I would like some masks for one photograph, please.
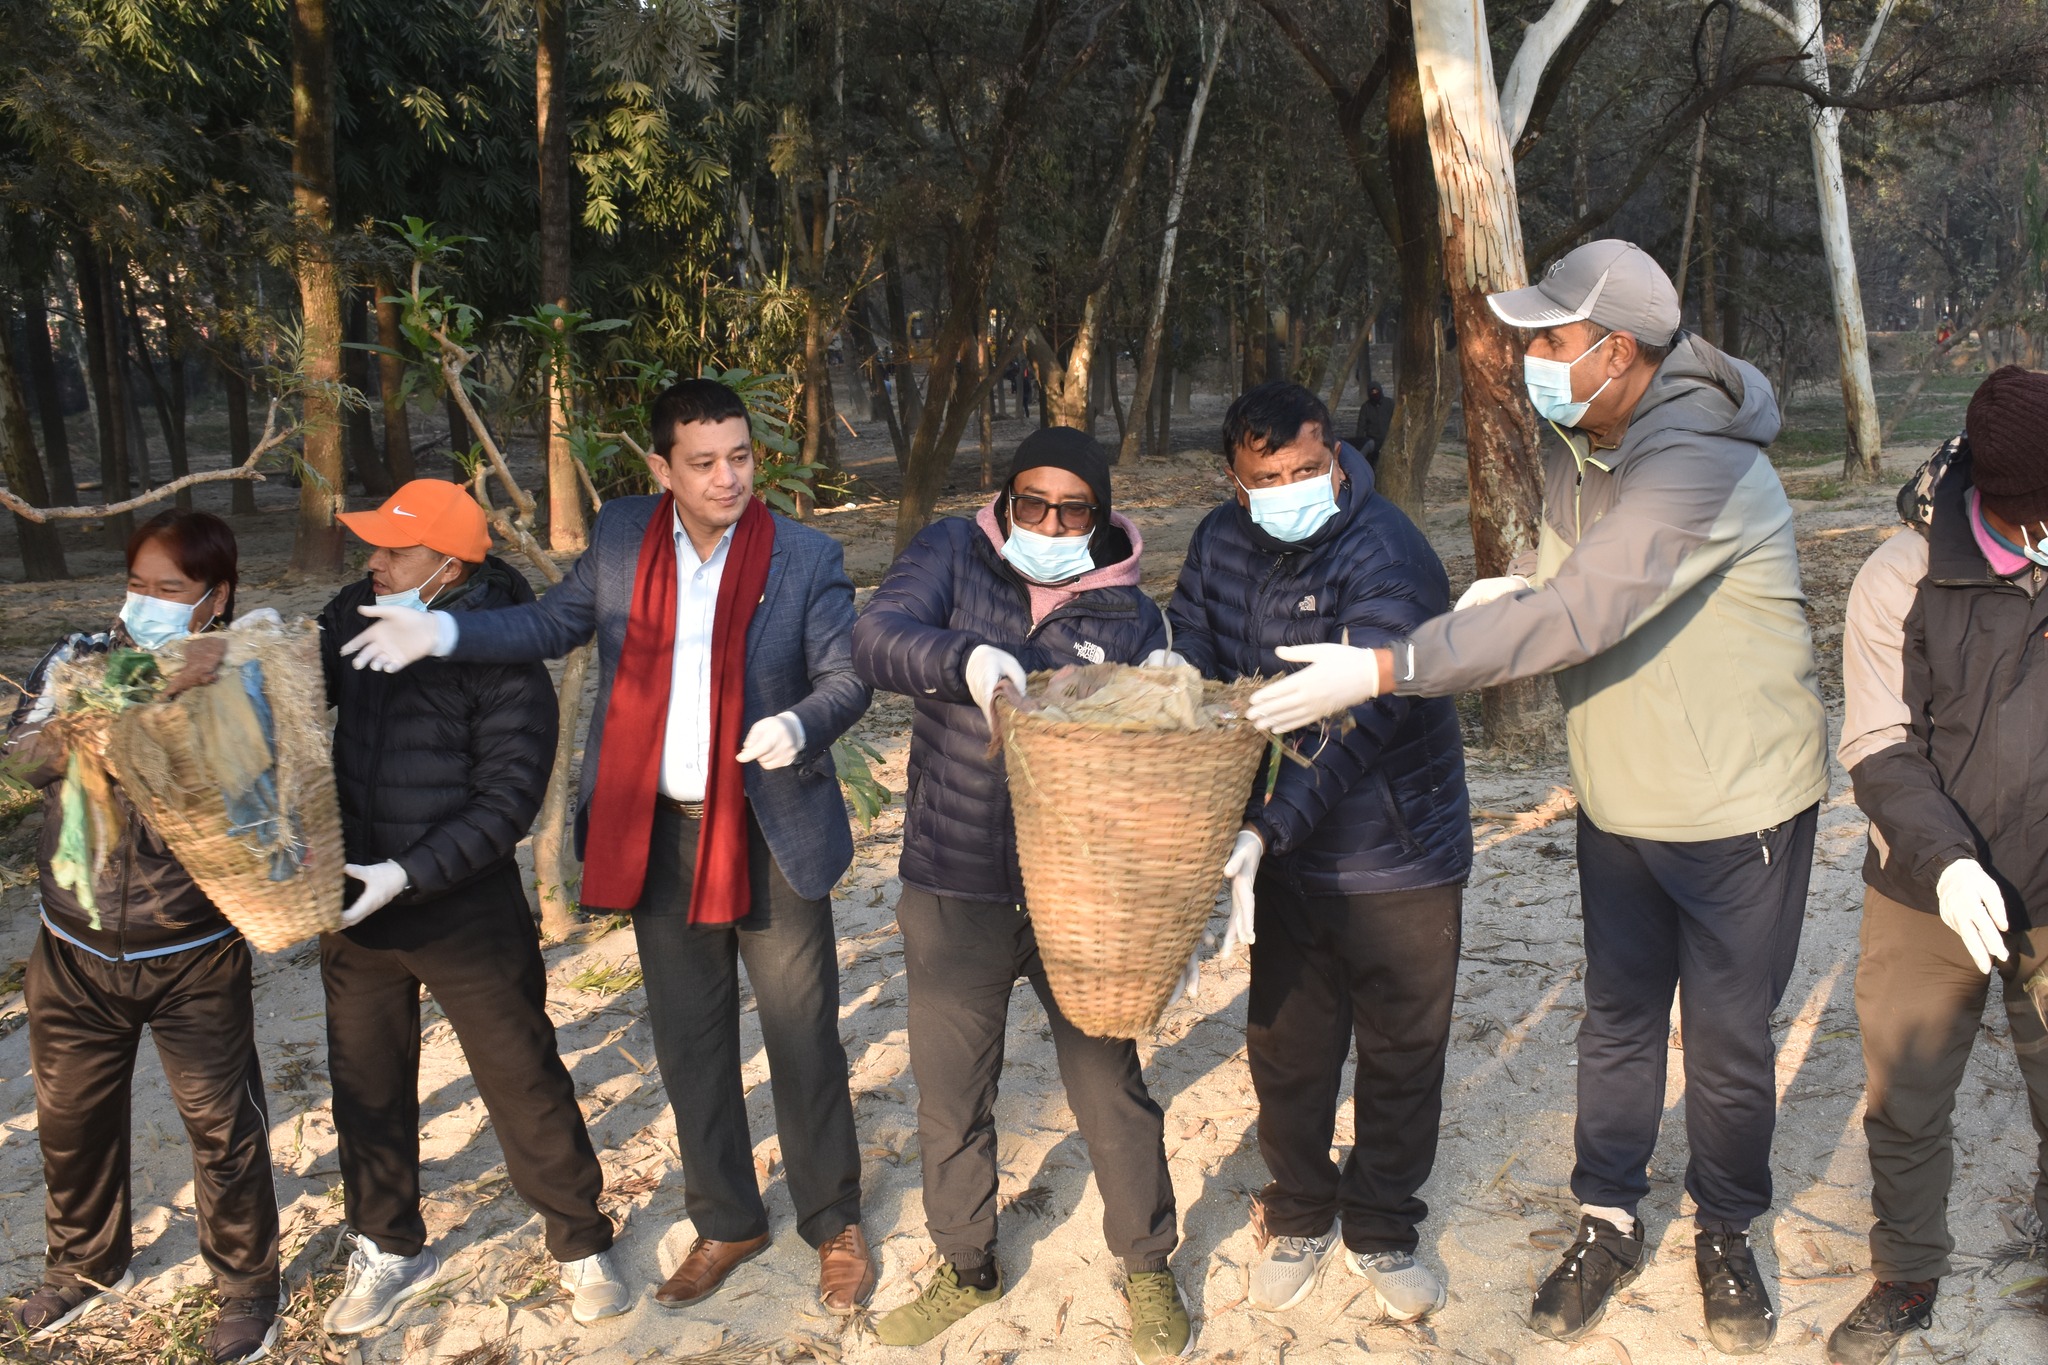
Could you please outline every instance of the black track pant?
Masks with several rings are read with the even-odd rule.
[[[1415,1250],[1427,1206],[1417,1193],[1430,1177],[1437,1148],[1446,1055],[1460,944],[1463,884],[1356,895],[1301,895],[1275,866],[1259,875],[1247,1029],[1248,1063],[1259,1103],[1258,1142],[1272,1179],[1259,1198],[1263,1225],[1270,1235],[1320,1237],[1340,1215],[1346,1246],[1363,1253]],[[1358,1054],[1353,1086],[1354,1142],[1341,1169],[1330,1159],[1342,1072],[1355,1041]]]
[[[132,1258],[130,1171],[131,1087],[141,1032],[148,1026],[192,1148],[200,1252],[223,1298],[274,1297],[278,1292],[278,1214],[271,1174],[267,1113],[254,1038],[250,951],[239,935],[162,957],[111,963],[45,931],[37,936],[24,984],[46,1188],[47,1284],[112,1283]]]
[[[417,1256],[427,1237],[420,1211],[419,1124],[420,988],[425,985],[457,1035],[503,1153],[511,1186],[544,1218],[548,1250],[560,1262],[579,1260],[610,1248],[614,1230],[597,1203],[604,1182],[545,1004],[545,970],[531,913],[517,869],[511,865],[430,904],[388,906],[378,915],[419,915],[422,932],[408,936],[406,948],[367,947],[340,931],[321,939],[334,1115],[348,1224],[390,1255]]]
[[[985,1265],[995,1254],[997,1239],[998,1157],[995,1109],[1009,1007],[1016,980],[1027,978],[1047,1013],[1060,1076],[1095,1170],[1104,1206],[1104,1241],[1130,1272],[1163,1270],[1177,1242],[1176,1205],[1163,1143],[1163,1112],[1147,1091],[1134,1042],[1087,1036],[1063,1015],[1049,987],[1028,914],[1011,905],[938,896],[905,887],[896,909],[905,949],[910,1056],[918,1090],[919,1133],[927,1226],[940,1253],[963,1270]]]
[[[1697,842],[1656,841],[1607,834],[1580,812],[1577,848],[1584,925],[1586,1013],[1579,1030],[1574,1195],[1584,1204],[1634,1211],[1649,1189],[1647,1171],[1663,1117],[1672,1000],[1680,998],[1686,1078],[1685,1115],[1691,1151],[1684,1183],[1702,1227],[1742,1230],[1772,1204],[1770,1157],[1776,1106],[1775,1048],[1769,1021],[1791,978],[1802,929],[1818,810],[1810,807],[1769,830]]]

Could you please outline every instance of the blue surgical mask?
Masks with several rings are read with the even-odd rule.
[[[376,595],[376,606],[401,607],[417,610],[426,610],[434,599],[422,599],[419,586],[397,593]],[[427,575],[427,581],[433,580],[452,561],[452,557],[443,559],[441,564]],[[439,596],[441,589],[436,588],[435,597]]]
[[[2020,554],[2036,565],[2048,567],[2048,522],[2039,523],[2033,527],[2021,525],[2024,541],[2016,544],[2000,532],[1983,513],[1980,505],[1977,514],[1980,524],[1993,541],[2008,551]],[[2040,534],[2038,539],[2034,538],[2037,528]]]
[[[1563,362],[1526,355],[1524,359],[1525,388],[1532,405],[1539,416],[1562,427],[1574,428],[1584,416],[1591,403],[1612,381],[1611,377],[1584,401],[1573,400],[1572,370],[1575,365],[1596,350],[1615,334],[1610,333],[1571,362]]]
[[[1077,577],[1094,567],[1090,536],[1052,537],[1013,526],[1002,548],[1002,556],[1025,578],[1042,585],[1062,583]]]
[[[128,591],[119,618],[131,639],[142,648],[154,650],[191,633],[190,622],[198,604],[172,601]]]
[[[1328,474],[1273,487],[1251,488],[1238,481],[1248,497],[1248,512],[1255,525],[1275,539],[1291,543],[1303,542],[1321,529],[1337,512],[1336,483],[1337,465],[1334,457]]]

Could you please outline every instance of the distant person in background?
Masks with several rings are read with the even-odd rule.
[[[1839,756],[1870,821],[1856,999],[1869,1090],[1864,1121],[1872,1175],[1871,1290],[1828,1339],[1833,1365],[1879,1365],[1912,1333],[1930,1328],[1939,1283],[1954,1271],[1947,1213],[1955,1172],[1953,1117],[1960,1083],[1982,1025],[1991,977],[1997,976],[2037,1146],[2032,1211],[2034,1235],[2048,1215],[2048,1032],[2038,1008],[2048,989],[2048,854],[2038,833],[2048,791],[2048,691],[2038,673],[2048,566],[2048,376],[2008,365],[1984,380],[1968,405],[1964,436],[1937,456],[1927,515],[1883,543],[1858,574],[1848,604],[1844,644],[1845,712]],[[2020,1138],[2009,1128],[1994,1135],[2002,1143]]]
[[[116,783],[109,794],[120,822],[98,872],[64,867],[66,754],[42,731],[53,710],[50,674],[56,664],[124,648],[151,649],[228,624],[234,615],[238,554],[233,533],[222,519],[205,512],[165,512],[137,527],[127,546],[128,592],[118,621],[107,634],[72,636],[46,654],[32,674],[5,741],[4,759],[43,792],[45,816],[38,853],[42,926],[25,969],[24,989],[46,1195],[46,1257],[41,1286],[8,1310],[7,1327],[41,1343],[133,1283],[130,1174],[131,1089],[142,1031],[150,1033],[193,1154],[193,1194],[201,1259],[214,1278],[220,1309],[205,1348],[216,1363],[254,1359],[276,1341],[279,1297],[279,1220],[272,1178],[264,1089],[254,1038],[251,951]]]
[[[1098,443],[1080,431],[1054,426],[1034,432],[1019,445],[1005,486],[973,517],[945,517],[922,530],[893,564],[854,628],[854,666],[869,684],[908,696],[916,705],[899,876],[903,886],[898,906],[909,994],[908,1042],[917,1086],[924,1215],[942,1261],[918,1296],[880,1318],[876,1332],[887,1346],[923,1345],[1006,1290],[996,1257],[998,1165],[995,1107],[1014,986],[1027,979],[1046,1012],[1062,1084],[1093,1163],[1104,1203],[1104,1237],[1124,1271],[1133,1352],[1146,1364],[1185,1351],[1192,1327],[1167,1261],[1178,1242],[1175,1197],[1163,1143],[1163,1111],[1147,1089],[1136,1044],[1087,1036],[1064,1016],[1050,989],[1026,906],[1003,758],[990,753],[989,710],[995,690],[1006,679],[1021,691],[1027,673],[1089,663],[1140,663],[1166,642],[1160,611],[1139,586],[1142,538],[1133,522],[1112,512],[1109,464]]]
[[[1359,410],[1352,444],[1365,456],[1369,465],[1376,471],[1379,456],[1390,430],[1393,408],[1393,403],[1386,397],[1380,384],[1375,382],[1368,386],[1365,399]]]

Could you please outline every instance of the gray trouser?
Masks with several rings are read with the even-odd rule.
[[[1028,915],[1012,905],[941,897],[906,886],[896,911],[905,947],[910,1055],[917,1089],[926,1223],[939,1253],[962,1270],[984,1266],[996,1251],[998,1182],[995,1108],[1010,998],[1017,978],[1027,977],[1046,1010],[1062,1082],[1096,1172],[1104,1207],[1104,1240],[1130,1272],[1162,1270],[1177,1242],[1175,1199],[1163,1146],[1163,1111],[1148,1093],[1133,1041],[1088,1037],[1064,1016],[1050,991]]]
[[[1952,1273],[1947,1212],[1954,1171],[1952,1120],[1955,1100],[1986,1005],[1990,979],[1977,970],[1960,938],[1935,914],[1918,911],[1867,887],[1855,993],[1866,1067],[1868,1095],[1865,1125],[1873,1176],[1872,1270],[1879,1280],[1925,1281]],[[2048,1032],[2019,983],[2040,967],[2048,953],[2048,927],[2025,931],[2015,922],[2005,963],[1995,965],[2039,1144],[2034,1207],[2048,1220]]]

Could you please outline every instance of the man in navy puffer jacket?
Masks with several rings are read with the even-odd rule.
[[[1281,762],[1269,797],[1261,780],[1226,872],[1232,883],[1231,940],[1253,943],[1247,1054],[1260,1105],[1259,1144],[1272,1178],[1255,1210],[1263,1245],[1249,1285],[1253,1306],[1276,1311],[1305,1299],[1336,1240],[1339,1216],[1351,1268],[1369,1281],[1387,1315],[1409,1321],[1442,1306],[1443,1284],[1413,1256],[1426,1206],[1416,1195],[1433,1167],[1459,944],[1462,892],[1473,857],[1461,733],[1452,701],[1399,698],[1354,709],[1348,723],[1301,731],[1288,741],[1309,763]],[[1168,612],[1176,650],[1206,675],[1228,681],[1287,670],[1274,651],[1282,645],[1335,641],[1361,645],[1393,640],[1450,606],[1446,573],[1425,537],[1397,507],[1375,493],[1368,463],[1351,447],[1331,443],[1325,406],[1301,385],[1272,381],[1243,394],[1227,413],[1223,435],[1234,496],[1197,527]],[[1354,1036],[1358,1046],[1354,1146],[1341,1172],[1329,1157],[1342,1068]]]
[[[944,1262],[916,1299],[883,1316],[876,1328],[885,1345],[921,1345],[1004,1291],[996,1250],[997,1156],[994,1111],[1010,999],[1018,977],[1028,979],[1047,1013],[1063,1084],[1104,1195],[1104,1237],[1126,1271],[1134,1354],[1141,1363],[1179,1355],[1190,1341],[1189,1320],[1166,1262],[1177,1243],[1176,1203],[1163,1147],[1163,1113],[1146,1088],[1134,1043],[1086,1036],[1064,1016],[1048,986],[1025,903],[1007,784],[1000,756],[991,759],[985,710],[1000,681],[1023,685],[1025,673],[1075,664],[1142,661],[1166,641],[1160,611],[1138,586],[1142,540],[1135,525],[1111,512],[1108,464],[1096,442],[1077,430],[1048,427],[1020,444],[1005,488],[974,519],[946,518],[924,529],[896,560],[853,630],[854,667],[864,682],[915,700],[897,913],[905,947],[911,1061],[919,1092],[919,1130],[927,1224]]]

